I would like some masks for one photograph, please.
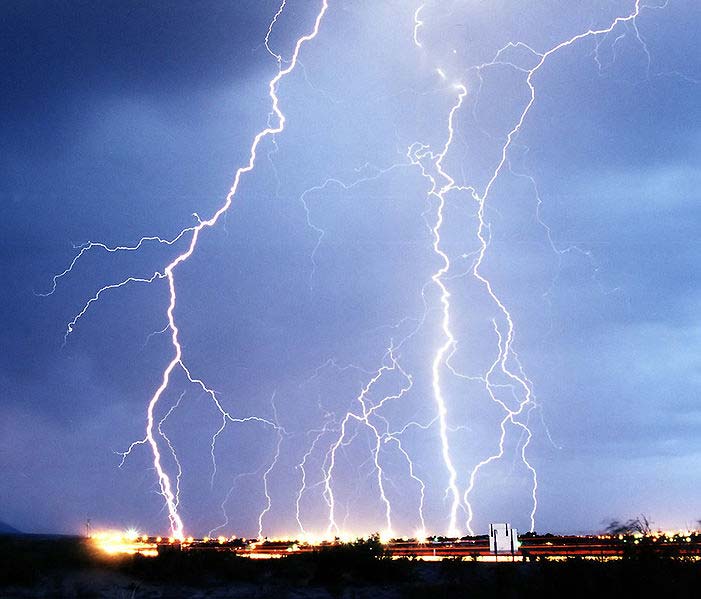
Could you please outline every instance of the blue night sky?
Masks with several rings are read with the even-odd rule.
[[[176,319],[185,364],[232,417],[260,420],[228,423],[210,446],[223,421],[215,401],[177,367],[155,409],[156,439],[172,484],[181,465],[179,513],[189,534],[266,534],[324,533],[329,525],[329,496],[325,481],[333,445],[339,441],[330,478],[338,532],[363,533],[386,529],[389,504],[393,532],[411,535],[424,521],[428,533],[448,531],[452,497],[440,433],[444,430],[459,492],[458,528],[467,530],[466,492],[474,466],[499,452],[500,424],[508,409],[521,412],[506,425],[502,456],[479,469],[467,498],[473,510],[472,529],[480,534],[495,520],[530,529],[533,477],[521,454],[538,473],[536,531],[597,531],[611,520],[647,514],[655,526],[691,526],[701,517],[701,329],[698,322],[701,203],[701,5],[695,0],[641,0],[640,14],[604,35],[586,37],[549,55],[530,78],[537,95],[484,202],[482,231],[488,247],[479,262],[479,200],[500,162],[502,149],[530,99],[527,77],[543,53],[589,29],[604,29],[635,11],[635,0],[428,0],[414,19],[422,0],[331,0],[316,37],[302,45],[298,61],[277,87],[286,128],[261,142],[254,170],[243,176],[232,206],[212,228],[204,228],[192,256],[175,269]],[[145,235],[172,239],[222,207],[237,168],[247,163],[253,136],[272,122],[268,83],[281,67],[263,43],[279,2],[246,0],[53,2],[27,0],[0,7],[0,217],[0,306],[0,519],[28,532],[78,532],[87,516],[98,526],[168,532],[169,521],[149,446],[137,444],[120,468],[120,453],[145,436],[147,406],[175,352],[166,328],[169,287],[164,279],[107,290],[87,309],[63,344],[67,326],[102,287],[159,273],[188,247],[191,231],[173,245],[145,242],[138,251],[88,250],[47,294],[85,242],[132,247]],[[289,0],[270,33],[269,46],[287,68],[298,38],[312,31],[321,0]],[[459,94],[458,84],[468,91],[452,119],[454,135],[439,168],[455,182],[444,194],[430,193]],[[438,274],[449,295],[449,330],[455,341],[433,366],[446,342]],[[515,323],[508,352],[508,319],[473,272],[476,266]],[[345,416],[379,405],[368,426]],[[436,371],[447,416],[442,429],[435,388]]]

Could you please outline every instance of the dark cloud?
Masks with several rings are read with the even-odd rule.
[[[27,2],[8,4],[3,7],[0,31],[0,53],[6,85],[2,100],[3,113],[28,114],[33,119],[42,113],[54,110],[57,102],[68,102],[81,95],[110,90],[141,94],[169,94],[190,93],[199,87],[233,80],[258,67],[264,58],[261,44],[274,3],[258,3],[255,8],[243,3],[209,2],[121,2],[109,0],[98,4],[90,2]]]

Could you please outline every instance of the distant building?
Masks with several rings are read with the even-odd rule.
[[[490,525],[489,530],[489,543],[490,553],[497,554],[515,554],[518,550],[519,545],[517,529],[513,528],[507,523],[495,523]]]

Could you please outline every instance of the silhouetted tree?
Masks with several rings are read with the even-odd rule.
[[[646,536],[651,535],[652,531],[651,523],[648,517],[644,514],[640,514],[640,516],[633,520],[634,530]]]
[[[617,520],[612,520],[606,528],[606,532],[613,535],[617,535],[622,534],[626,535],[630,534],[639,533],[646,536],[652,533],[651,523],[649,519],[645,514],[641,514],[638,517],[630,519],[624,522]]]

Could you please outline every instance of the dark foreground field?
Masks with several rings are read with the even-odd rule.
[[[379,544],[362,542],[317,552],[271,560],[252,560],[227,553],[177,553],[151,558],[136,556],[104,558],[82,539],[23,536],[0,536],[0,597],[84,597],[131,598],[240,597],[311,598],[342,597],[387,599],[394,598],[491,597],[498,599],[514,597],[701,597],[701,562],[659,557],[642,552],[618,561],[601,562],[572,559],[562,562],[541,561],[498,564],[451,560],[427,563],[418,561],[388,559]]]

